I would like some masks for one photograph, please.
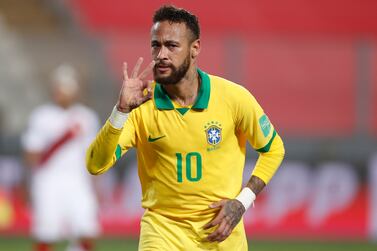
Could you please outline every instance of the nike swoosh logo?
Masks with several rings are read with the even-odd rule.
[[[160,139],[165,137],[165,135],[159,137],[153,138],[150,136],[148,138],[148,142],[154,142]]]

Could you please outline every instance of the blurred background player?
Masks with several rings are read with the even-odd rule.
[[[59,66],[52,74],[51,83],[51,91],[53,102],[40,106],[33,111],[29,119],[28,127],[22,138],[22,143],[25,153],[26,162],[31,168],[31,178],[32,222],[32,234],[35,241],[35,251],[42,251],[52,250],[55,242],[66,239],[71,241],[68,250],[86,251],[93,250],[93,238],[97,236],[99,229],[97,214],[97,202],[91,178],[87,173],[85,167],[85,150],[98,128],[98,122],[97,115],[89,108],[77,102],[79,91],[78,75],[72,66],[65,64]]]

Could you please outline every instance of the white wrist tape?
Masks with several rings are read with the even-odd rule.
[[[129,115],[129,113],[124,113],[117,110],[116,106],[114,106],[114,107],[111,114],[109,118],[109,120],[112,126],[117,129],[122,129],[124,124],[126,121]]]
[[[245,209],[246,212],[252,203],[253,204],[256,198],[256,196],[254,192],[248,187],[244,187],[240,193],[235,199],[241,202]]]

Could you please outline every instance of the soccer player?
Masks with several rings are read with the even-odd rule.
[[[53,250],[54,244],[58,241],[68,239],[72,242],[68,250],[83,251],[93,250],[92,239],[97,236],[99,229],[97,213],[97,203],[95,193],[93,189],[92,178],[85,169],[85,151],[94,137],[99,128],[98,117],[92,110],[76,101],[79,91],[78,75],[72,66],[65,64],[58,67],[52,74],[52,93],[54,103],[48,103],[36,108],[31,114],[28,127],[22,138],[22,142],[27,163],[31,167],[32,235],[35,241],[34,251],[46,251]]]
[[[108,120],[99,133],[87,152],[87,167],[90,173],[98,175],[105,172],[132,147],[137,148],[138,170],[142,188],[142,206],[146,209],[141,221],[141,230],[138,250],[157,250],[161,251],[182,250],[207,250],[242,251],[247,250],[247,241],[242,220],[242,216],[272,177],[283,159],[284,153],[283,143],[267,116],[255,99],[244,87],[219,77],[208,74],[198,68],[197,61],[201,47],[199,26],[197,17],[185,10],[170,6],[163,6],[155,12],[151,32],[151,52],[153,60],[146,69],[139,73],[143,59],[139,59],[130,74],[124,62],[124,79],[118,100]],[[260,153],[259,158],[249,181],[242,189],[242,177],[245,160],[247,142]],[[147,81],[147,76],[153,71],[154,82]]]

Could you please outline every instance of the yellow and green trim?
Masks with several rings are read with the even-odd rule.
[[[274,130],[271,138],[267,144],[265,144],[267,145],[263,147],[256,150],[257,151],[263,153],[265,153],[269,151],[272,143],[276,135],[277,134],[275,130]]]
[[[201,84],[195,104],[192,107],[192,109],[206,109],[208,106],[210,95],[210,79],[207,73],[204,72],[198,68],[197,71],[201,80]],[[155,104],[158,109],[165,110],[171,110],[175,109],[173,104],[171,100],[164,89],[162,85],[156,82],[154,93],[154,98]],[[178,108],[177,110],[183,115],[190,109],[188,108]]]
[[[121,146],[118,144],[115,151],[116,160],[119,160],[121,158],[122,154]]]

